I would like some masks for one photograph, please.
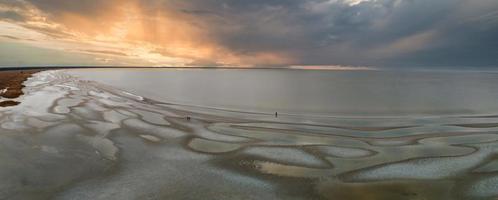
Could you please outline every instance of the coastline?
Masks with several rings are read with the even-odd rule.
[[[498,145],[496,119],[487,118],[448,117],[401,120],[381,118],[376,120],[357,118],[335,118],[319,124],[313,124],[314,120],[298,117],[292,122],[287,115],[248,118],[246,113],[239,115],[221,113],[216,111],[200,112],[183,107],[151,100],[148,95],[139,94],[110,85],[73,76],[63,70],[48,70],[36,74],[26,82],[21,104],[11,109],[0,109],[0,149],[4,156],[0,156],[0,169],[2,180],[0,199],[139,199],[150,196],[154,199],[230,199],[234,197],[261,199],[332,199],[339,197],[346,199],[399,199],[415,196],[426,199],[454,199],[450,194],[460,192],[467,199],[487,199],[495,196],[495,188],[483,187],[482,183],[496,184],[496,178],[483,177],[481,173],[492,173],[495,167],[493,156]],[[13,76],[19,78],[21,73],[17,71]],[[115,185],[126,185],[122,190]],[[185,192],[197,188],[195,193]]]
[[[30,77],[35,73],[40,72],[40,69],[32,69],[26,70],[20,69],[22,70],[16,70],[0,71],[0,107],[8,107],[18,105],[20,102],[13,100],[19,97],[24,94],[22,90],[25,87],[23,83]]]

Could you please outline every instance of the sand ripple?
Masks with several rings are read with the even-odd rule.
[[[0,109],[0,199],[346,199],[493,199],[498,197],[498,167],[496,159],[498,152],[498,118],[486,116],[480,117],[457,116],[429,119],[393,119],[385,118],[331,119],[326,123],[309,119],[303,122],[290,117],[273,119],[255,114],[239,118],[217,110],[197,112],[187,107],[160,102],[93,82],[79,80],[60,71],[44,71],[27,80],[20,106]]]

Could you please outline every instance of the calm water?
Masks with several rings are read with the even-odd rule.
[[[25,95],[18,100],[23,103],[14,107],[0,108],[0,199],[28,200],[49,199],[116,199],[120,200],[165,199],[256,199],[408,200],[493,200],[498,198],[498,130],[496,74],[484,73],[421,73],[360,71],[356,72],[275,70],[192,70],[136,69],[100,70],[76,70],[46,71],[36,74],[26,82]],[[278,117],[273,116],[275,109],[280,113]]]
[[[342,71],[308,70],[275,70],[267,69],[243,70],[161,69],[116,69],[102,70],[87,69],[85,70],[72,70],[70,74],[89,80],[93,80],[130,91],[143,96],[172,103],[246,111],[264,112],[271,113],[275,111],[284,113],[302,115],[346,116],[377,116],[448,115],[498,114],[498,73],[458,72],[413,72],[391,71]]]

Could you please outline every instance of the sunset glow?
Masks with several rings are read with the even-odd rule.
[[[446,66],[457,63],[488,66],[494,62],[495,48],[488,43],[492,39],[497,26],[495,21],[497,4],[493,1],[481,0],[469,2],[445,0],[427,7],[424,2],[396,0],[373,1],[369,0],[315,0],[286,2],[282,1],[267,1],[250,4],[240,1],[159,0],[155,1],[131,0],[113,0],[105,1],[87,0],[79,2],[51,0],[0,0],[0,48],[3,66],[34,65],[175,66],[179,67],[198,66],[226,66],[235,67],[303,65],[322,66],[385,66]],[[488,54],[474,54],[476,48],[489,48]],[[416,26],[404,27],[409,18]],[[12,48],[18,49],[22,54],[7,51]],[[424,10],[424,15],[416,14]],[[456,44],[463,48],[454,48]]]
[[[498,200],[498,0],[0,0],[0,200],[198,200],[310,200]]]

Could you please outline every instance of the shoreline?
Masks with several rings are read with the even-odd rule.
[[[42,71],[41,69],[21,69],[17,70],[4,70],[0,71],[0,107],[6,107],[15,106],[21,103],[14,100],[24,94],[22,90],[25,86],[23,83],[35,73]]]
[[[129,197],[138,198],[150,196],[165,199],[189,199],[217,198],[217,194],[227,194],[235,198],[249,198],[256,194],[258,199],[306,199],[315,198],[332,199],[336,197],[347,199],[363,199],[354,194],[359,192],[378,199],[402,199],[413,196],[428,199],[450,199],[441,195],[457,192],[454,188],[469,192],[461,194],[470,199],[484,199],[485,195],[496,191],[478,186],[483,182],[488,183],[489,179],[481,175],[494,169],[487,158],[493,156],[493,148],[497,146],[494,124],[486,119],[446,119],[416,120],[413,124],[392,120],[369,121],[364,119],[327,121],[328,126],[311,124],[299,117],[299,124],[287,121],[273,121],[273,116],[253,119],[215,113],[201,113],[158,102],[152,102],[108,85],[85,81],[48,70],[34,75],[22,98],[23,103],[11,110],[7,109],[0,110],[0,139],[4,156],[0,160],[8,165],[0,165],[3,180],[13,180],[1,183],[0,187],[6,188],[4,193],[0,193],[0,199],[19,198],[100,199],[125,199]],[[14,71],[9,73],[18,78],[27,72]],[[116,192],[116,185],[126,185],[126,190]],[[485,194],[473,194],[475,188]],[[192,188],[197,188],[199,192],[188,193]],[[147,184],[152,178],[159,181]],[[492,178],[490,184],[496,185],[496,181]],[[456,166],[450,169],[443,168],[450,165]],[[210,182],[220,183],[213,187]],[[422,187],[431,184],[436,187]]]

